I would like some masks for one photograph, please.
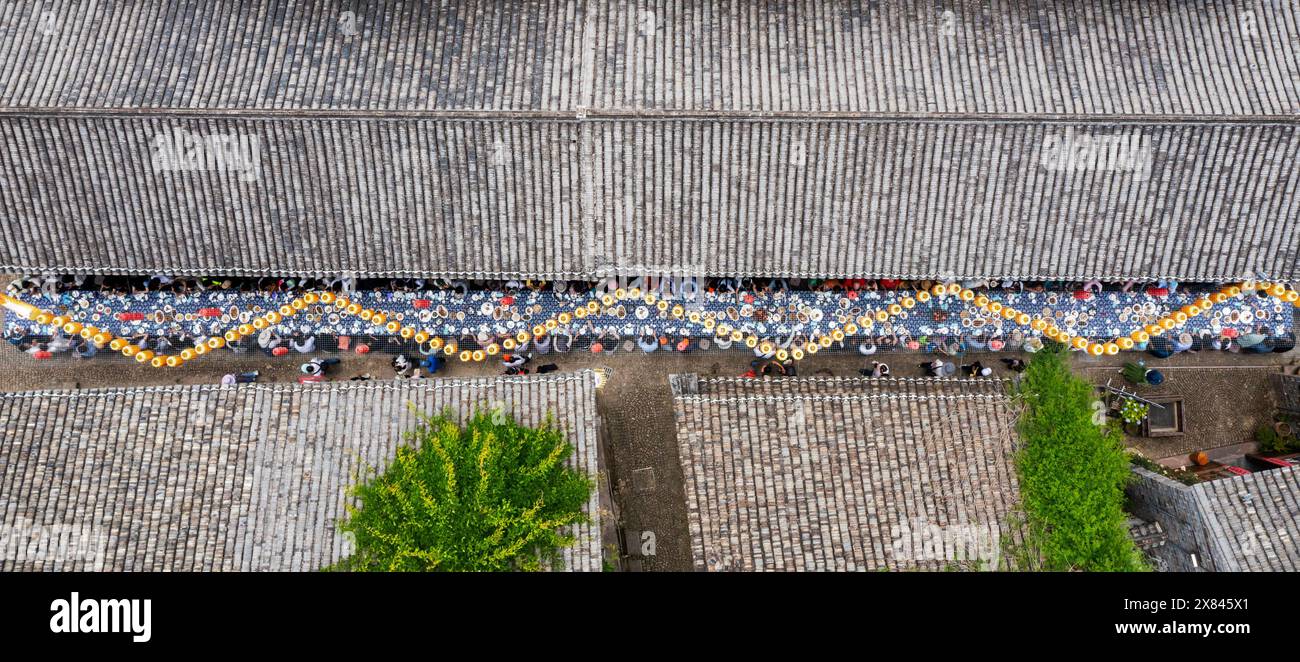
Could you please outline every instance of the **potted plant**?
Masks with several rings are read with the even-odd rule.
[[[1138,384],[1144,384],[1146,368],[1141,363],[1127,362],[1123,367],[1122,371],[1122,376],[1131,383]]]
[[[1277,420],[1274,425],[1274,428],[1279,437],[1288,438],[1294,434],[1294,427],[1290,421],[1284,419],[1282,420]]]
[[[1120,408],[1120,417],[1123,422],[1126,432],[1132,435],[1136,435],[1140,429],[1139,426],[1149,413],[1149,405],[1127,397]]]
[[[1164,380],[1164,376],[1160,371],[1147,368],[1143,362],[1129,362],[1125,364],[1121,371],[1122,376],[1129,382],[1140,385],[1160,385]]]

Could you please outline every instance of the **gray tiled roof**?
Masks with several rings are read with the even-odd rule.
[[[832,379],[790,378],[770,381],[676,375],[671,377],[695,568],[705,570],[819,570],[932,569],[946,567],[947,561],[899,545],[936,527],[947,532],[991,526],[1014,539],[1018,536],[1007,518],[1019,505],[1019,490],[1012,459],[1016,438],[1006,382],[991,380]]]
[[[1159,151],[1147,180],[1129,172],[1049,171],[1039,165],[1045,137],[1063,128],[1033,123],[701,121],[574,121],[205,119],[23,117],[0,120],[0,172],[11,173],[0,200],[9,240],[0,245],[0,265],[13,268],[135,272],[433,274],[501,274],[567,278],[624,270],[734,274],[1084,278],[1173,277],[1191,280],[1233,279],[1261,269],[1276,279],[1300,277],[1300,170],[1287,166],[1300,157],[1300,133],[1294,125],[1134,125]],[[178,125],[196,133],[258,134],[265,148],[259,181],[244,182],[233,172],[156,172],[149,161],[151,137]],[[507,151],[499,164],[493,160],[497,144]]]
[[[1225,571],[1300,571],[1300,470],[1293,467],[1255,473],[1194,485],[1197,504],[1201,511],[1217,566]]]
[[[330,4],[193,0],[167,3],[79,2],[72,0],[23,0],[0,5],[0,107],[11,108],[461,111],[663,111],[1131,115],[1291,116],[1300,109],[1300,27],[1293,2],[1238,3],[1221,1],[1190,3],[1087,0],[1043,3],[999,0],[937,4],[854,0],[729,3],[676,0],[621,2],[574,0]],[[345,33],[341,12],[356,12],[356,35]]]
[[[311,3],[6,3],[0,14],[0,208],[10,240],[0,244],[0,270],[147,272],[588,277],[607,272],[681,271],[733,275],[1231,279],[1256,270],[1278,279],[1300,277],[1299,172],[1288,166],[1300,156],[1300,19],[1293,3],[1152,5],[1102,2],[954,4],[952,19],[930,6],[849,1],[734,4],[685,2],[619,3],[556,0],[357,6],[359,33],[343,34],[335,8]],[[156,173],[151,162],[151,139],[177,126],[195,133],[251,135],[261,139],[260,178],[247,183],[231,172]],[[1045,140],[1069,128],[1088,135],[1143,134],[1154,145],[1153,173],[1048,171],[1040,163]]]
[[[335,383],[307,385],[189,386],[0,394],[0,524],[10,533],[32,526],[48,532],[70,527],[106,535],[102,570],[170,570],[313,571],[348,556],[352,546],[335,530],[358,470],[367,465],[382,469],[414,420],[407,403],[429,413],[448,407],[461,417],[474,408],[502,405],[525,424],[538,424],[551,413],[576,449],[569,462],[595,478],[597,471],[594,376],[585,372],[554,377]],[[566,570],[600,570],[602,555],[597,497],[586,507],[593,521],[576,529],[577,544],[565,551]],[[0,571],[95,569],[94,563],[69,557],[37,561],[0,550]]]
[[[1186,486],[1141,468],[1133,468],[1137,478],[1128,490],[1133,512],[1145,519],[1159,522],[1168,533],[1169,544],[1147,551],[1160,562],[1173,571],[1300,571],[1300,469],[1291,467],[1253,473]]]

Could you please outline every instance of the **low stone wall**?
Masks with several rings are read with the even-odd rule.
[[[1126,490],[1130,503],[1129,509],[1132,514],[1145,520],[1159,522],[1167,534],[1168,540],[1165,545],[1151,549],[1149,553],[1154,558],[1164,561],[1170,571],[1188,572],[1193,571],[1213,571],[1213,561],[1206,552],[1209,546],[1203,535],[1204,527],[1199,521],[1200,512],[1196,506],[1194,492],[1191,487],[1143,468],[1132,467],[1135,477]],[[1197,564],[1192,563],[1192,554],[1196,554]]]

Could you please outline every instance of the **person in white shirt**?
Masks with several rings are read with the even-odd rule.
[[[300,353],[312,353],[315,349],[315,336],[310,335],[305,337],[297,336],[289,342],[294,350]]]

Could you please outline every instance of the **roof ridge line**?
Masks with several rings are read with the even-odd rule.
[[[153,273],[167,273],[171,275],[232,276],[323,277],[348,272],[359,278],[441,278],[502,279],[521,278],[539,280],[591,280],[620,275],[643,275],[634,267],[619,267],[612,271],[600,269],[587,272],[456,271],[400,270],[360,271],[356,270],[255,269],[243,267],[219,267],[177,268],[150,266],[136,268],[62,265],[44,266],[0,264],[0,273],[79,273],[113,275],[147,275]],[[1019,272],[982,274],[915,272],[861,272],[848,275],[817,271],[792,272],[708,269],[696,275],[708,277],[771,278],[850,278],[924,280],[940,280],[954,277],[960,280],[1087,280],[1096,279],[1107,282],[1122,282],[1133,280],[1144,283],[1165,280],[1196,282],[1211,282],[1239,280],[1240,273],[1197,276],[1170,272],[1146,274],[1124,274],[1078,273],[1072,276]],[[1287,275],[1272,276],[1286,280]]]
[[[289,109],[257,108],[103,107],[32,106],[28,107],[0,107],[0,117],[169,118],[300,120],[304,119],[385,120],[558,121],[697,121],[822,122],[929,123],[974,124],[1080,124],[1189,125],[1201,124],[1224,125],[1300,124],[1300,108],[1293,114],[1235,115],[1087,113],[1010,113],[798,111],[604,109],[532,110],[458,109],[454,110],[344,109],[297,108]]]
[[[46,389],[26,391],[0,391],[0,399],[91,397],[104,397],[124,394],[193,391],[217,391],[232,390],[263,391],[326,390],[340,391],[363,390],[394,391],[408,389],[432,390],[445,389],[486,388],[493,386],[536,383],[562,383],[576,381],[588,381],[595,373],[589,369],[583,369],[578,371],[551,376],[494,376],[484,377],[369,380],[365,382],[335,382],[305,383],[279,382],[225,385],[210,383],[88,388],[84,389]]]

